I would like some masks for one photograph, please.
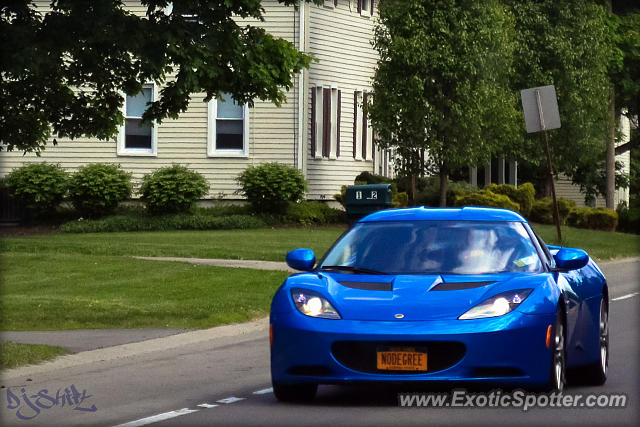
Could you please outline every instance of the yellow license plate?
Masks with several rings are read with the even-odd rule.
[[[382,370],[393,370],[416,371],[427,371],[427,355],[428,354],[414,351],[377,351],[377,369]]]

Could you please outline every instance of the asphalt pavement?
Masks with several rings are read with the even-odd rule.
[[[5,425],[153,425],[390,425],[452,424],[457,425],[638,425],[640,400],[639,377],[640,287],[638,283],[640,260],[601,264],[609,282],[612,303],[610,316],[611,352],[609,380],[603,387],[571,386],[565,394],[592,393],[626,393],[627,408],[535,408],[527,411],[517,408],[402,408],[398,406],[397,393],[406,389],[390,387],[353,387],[321,386],[317,397],[312,403],[304,405],[283,404],[276,401],[270,389],[267,319],[241,324],[190,332],[69,355],[41,365],[4,371],[0,380],[0,424]],[[55,394],[68,396],[65,406],[49,404]]]

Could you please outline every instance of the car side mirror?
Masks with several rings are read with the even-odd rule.
[[[576,270],[582,268],[588,264],[589,260],[589,255],[584,251],[580,249],[572,248],[561,248],[554,256],[557,268],[563,270]]]
[[[286,256],[286,261],[288,266],[296,270],[305,271],[309,271],[313,269],[316,260],[314,252],[310,249],[305,248],[301,248],[290,251]]]

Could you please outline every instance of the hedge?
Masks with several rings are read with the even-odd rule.
[[[552,198],[543,198],[538,200],[534,201],[531,211],[528,218],[530,221],[545,224],[553,224],[553,202]],[[561,198],[557,198],[558,207],[560,218],[560,222],[564,224],[569,212],[576,207],[575,201]]]
[[[606,208],[600,208],[580,207],[571,210],[567,217],[567,225],[575,227],[607,231],[615,231],[618,221],[618,213]]]
[[[520,209],[519,211],[523,216],[528,217],[530,213],[535,200],[535,189],[532,183],[527,182],[522,184],[517,187],[509,184],[492,184],[488,186],[488,190],[494,193],[508,196],[513,201],[520,205]]]
[[[520,207],[518,203],[514,202],[507,196],[500,194],[496,194],[488,190],[481,190],[473,192],[468,192],[457,196],[454,203],[454,206],[483,206],[507,209],[515,211],[519,211]]]

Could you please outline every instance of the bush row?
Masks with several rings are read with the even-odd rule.
[[[28,215],[33,218],[41,218],[51,214],[66,196],[79,214],[90,219],[112,214],[119,203],[130,198],[132,193],[131,174],[121,169],[119,165],[98,163],[84,166],[71,175],[56,164],[40,163],[32,163],[11,171],[3,181],[13,197],[22,203]],[[156,214],[186,212],[193,206],[194,202],[204,196],[208,190],[208,183],[199,173],[190,171],[184,166],[173,165],[156,171],[144,177],[140,189],[141,197],[150,212]]]
[[[80,219],[63,224],[60,228],[61,233],[92,233],[115,232],[154,231],[183,230],[207,230],[230,229],[250,229],[264,227],[266,223],[256,216],[245,215],[216,216],[196,214],[173,214],[175,215],[148,216],[116,215],[96,220],[88,220]]]

